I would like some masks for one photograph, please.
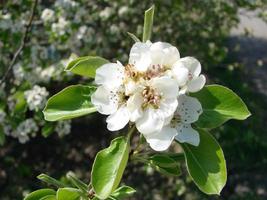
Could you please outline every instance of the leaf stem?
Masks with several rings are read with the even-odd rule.
[[[130,125],[129,130],[127,136],[127,140],[129,141],[130,140],[132,135],[135,131],[136,129],[135,125],[130,126],[132,125]]]

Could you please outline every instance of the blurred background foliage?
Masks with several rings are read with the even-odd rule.
[[[266,48],[267,40],[253,38],[247,29],[244,36],[232,37],[230,31],[239,24],[239,10],[247,11],[252,10],[263,20],[267,19],[267,2],[263,0],[239,0],[235,1],[213,0],[166,0],[162,1],[120,0],[113,1],[79,0],[49,0],[43,1],[39,0],[28,40],[4,83],[0,87],[0,157],[0,200],[20,199],[28,192],[41,186],[35,177],[42,172],[60,178],[69,170],[74,171],[79,177],[88,182],[93,159],[97,151],[107,146],[115,134],[107,133],[104,117],[97,114],[71,121],[52,123],[45,122],[41,112],[48,97],[71,84],[86,83],[90,81],[63,71],[66,64],[76,56],[98,55],[114,61],[118,60],[127,64],[129,51],[133,42],[126,32],[130,32],[142,37],[143,12],[154,3],[156,7],[152,41],[165,41],[177,46],[182,56],[194,56],[200,61],[209,83],[218,83],[229,87],[242,97],[252,113],[252,117],[244,122],[232,121],[212,132],[221,143],[228,165],[228,182],[220,197],[202,195],[186,174],[173,178],[163,176],[149,168],[136,164],[130,164],[124,177],[124,182],[136,188],[138,192],[133,199],[176,199],[195,200],[202,199],[255,200],[267,198],[267,149],[266,124],[267,116],[265,111],[267,107],[266,94],[257,83],[258,78],[265,75],[267,52],[252,45],[244,45],[244,37]],[[0,2],[0,79],[4,75],[13,56],[20,44],[31,12],[32,0],[9,0]],[[249,54],[243,52],[250,48]],[[257,74],[259,67],[262,72]]]

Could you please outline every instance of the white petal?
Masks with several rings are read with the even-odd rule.
[[[150,53],[149,49],[151,45],[151,41],[150,43],[149,41],[145,43],[139,42],[135,43],[131,49],[130,52],[129,62],[130,64],[134,64],[135,68],[139,71],[143,72],[147,70],[151,63],[151,60]]]
[[[164,77],[156,78],[152,79],[151,82],[152,87],[156,89],[160,94],[164,98],[175,98],[177,97],[179,92],[179,88],[176,81],[167,76],[162,76]]]
[[[135,122],[137,119],[141,117],[143,112],[142,107],[141,107],[143,102],[143,98],[141,94],[139,93],[137,93],[133,95],[128,99],[127,103],[127,107],[130,113],[130,120],[131,122]]]
[[[126,106],[124,105],[120,107],[116,112],[112,114],[106,119],[107,125],[108,130],[112,131],[116,131],[121,129],[125,127],[125,126],[129,121],[130,114]]]
[[[149,134],[155,132],[157,132],[161,130],[164,124],[164,118],[156,109],[152,109],[148,108],[143,112],[143,114],[136,122],[136,126],[139,132],[143,134]]]
[[[161,103],[159,107],[158,111],[163,118],[164,116],[165,121],[167,121],[169,120],[165,118],[168,118],[173,115],[177,108],[178,102],[177,98],[173,98],[171,99],[166,99],[163,101]]]
[[[175,137],[175,139],[182,143],[188,143],[195,146],[198,146],[200,141],[199,133],[191,127],[191,125],[182,124],[178,127],[177,128],[178,133]]]
[[[125,94],[128,96],[134,93],[135,91],[138,87],[138,85],[135,81],[131,80],[126,80],[128,81],[124,83],[125,89]]]
[[[118,87],[122,84],[124,76],[124,67],[119,63],[109,63],[103,65],[96,70],[95,82],[99,85],[103,85],[108,88],[114,88]]]
[[[149,143],[150,147],[156,151],[163,151],[167,149],[168,149],[172,142],[174,138],[177,134],[177,130],[168,126],[164,126],[160,132],[159,132],[146,135],[143,136],[145,137],[147,142]]]
[[[114,113],[117,109],[118,105],[118,101],[115,100],[110,97],[111,93],[110,93],[111,91],[107,89],[103,86],[99,86],[96,91],[92,94],[91,99],[92,104],[95,106],[98,111],[99,112],[106,115]]]
[[[180,95],[178,99],[178,102],[179,104],[176,112],[181,116],[181,119],[183,123],[189,124],[194,122],[197,121],[200,115],[201,113],[202,115],[202,107],[200,103],[196,98],[187,96],[185,95]]]
[[[184,67],[184,66],[181,61],[180,63],[179,61],[175,63],[172,69],[172,74],[177,81],[179,86],[183,86],[187,83],[189,74],[189,72],[188,68]]]
[[[179,52],[177,48],[168,43],[162,42],[156,42],[151,45],[150,50],[151,50],[152,64],[158,64],[170,67],[178,60],[179,60],[180,56]]]
[[[179,61],[183,63],[185,67],[189,69],[190,72],[193,76],[194,77],[200,76],[199,75],[201,71],[201,66],[200,62],[196,59],[192,57],[183,57],[185,58],[181,58]]]
[[[204,75],[200,75],[200,76],[193,79],[188,83],[187,88],[188,86],[187,90],[190,92],[196,92],[202,89],[204,86],[206,82],[206,79]]]

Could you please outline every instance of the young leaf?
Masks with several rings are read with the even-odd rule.
[[[82,194],[78,189],[72,188],[59,188],[56,195],[57,199],[58,200],[79,200],[82,195]]]
[[[49,136],[53,133],[55,126],[55,124],[48,122],[50,123],[47,123],[43,126],[45,127],[42,127],[41,133],[44,138],[45,136],[45,138]]]
[[[127,186],[122,186],[118,188],[111,194],[111,196],[116,198],[120,200],[123,199],[127,198],[134,194],[137,191],[131,187]]]
[[[100,57],[86,56],[84,57],[80,57],[70,62],[66,68],[65,67],[65,71],[69,71],[75,74],[91,78],[93,78],[95,77],[96,69],[104,64],[108,63],[109,61],[105,59]]]
[[[24,199],[25,200],[39,200],[44,197],[50,195],[54,195],[57,193],[54,190],[50,189],[41,189],[37,190],[27,195]]]
[[[74,173],[72,172],[68,172],[66,176],[71,182],[71,183],[81,190],[82,191],[86,193],[88,192],[88,187],[85,183],[78,179]]]
[[[200,139],[200,144],[196,147],[189,144],[183,143],[181,144],[183,148],[185,154],[187,169],[190,175],[200,190],[207,194],[218,194],[218,196],[226,183],[227,177],[227,173],[225,160],[223,152],[221,148],[215,139],[207,132],[203,130],[199,129]]]
[[[151,166],[157,170],[159,172],[166,175],[177,176],[181,174],[180,168],[178,163],[176,161],[166,154],[158,154],[151,156],[149,159],[150,162],[149,162]]]
[[[37,176],[38,179],[48,184],[52,185],[56,187],[65,187],[66,185],[58,180],[56,180],[56,179],[45,174],[41,174]]]
[[[151,38],[151,34],[153,26],[154,9],[154,4],[152,7],[145,11],[144,19],[143,36],[143,42],[145,42]]]
[[[196,124],[198,127],[205,128],[214,128],[219,126],[230,119],[244,120],[251,115],[248,109],[245,104],[240,97],[236,95],[233,91],[225,87],[218,85],[208,85],[201,90],[197,93],[190,94],[191,96],[196,97],[201,103],[203,109],[203,113],[201,114],[199,119]]]
[[[139,38],[133,34],[129,32],[126,33],[136,42],[141,42]]]
[[[14,115],[17,115],[19,113],[24,113],[26,111],[27,107],[27,103],[24,95],[24,91],[20,91],[20,90],[18,91],[14,94],[12,95],[13,97],[16,101],[15,105],[12,112],[13,112]]]
[[[76,85],[72,85],[64,89],[50,98],[47,102],[46,106],[43,111],[45,119],[48,121],[54,121],[74,118],[95,112],[97,111],[91,102],[91,96],[94,91],[95,91],[95,87],[91,86]]]
[[[128,161],[129,153],[129,141],[124,137],[118,137],[112,141],[109,147],[105,149],[100,151],[96,156],[92,169],[92,173],[91,177],[92,185],[97,197],[101,199],[105,199],[116,189],[119,184],[126,166]]]

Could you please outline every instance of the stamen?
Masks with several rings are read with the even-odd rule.
[[[149,80],[153,78],[161,75],[166,71],[166,67],[162,65],[158,64],[156,65],[152,65],[147,71],[146,73],[145,71],[144,78],[144,79]]]
[[[135,81],[138,81],[139,77],[139,74],[136,70],[133,64],[127,64],[125,67],[125,73],[127,77]]]
[[[110,101],[112,101],[114,104],[118,104],[119,106],[127,102],[127,101],[129,97],[130,96],[128,96],[124,94],[126,93],[121,90],[117,90],[119,91],[110,91],[110,97],[109,95]]]
[[[143,91],[142,93],[143,99],[144,97],[142,107],[143,109],[149,106],[151,106],[155,109],[158,109],[160,104],[161,96],[158,92],[154,89],[148,86],[146,86]]]

